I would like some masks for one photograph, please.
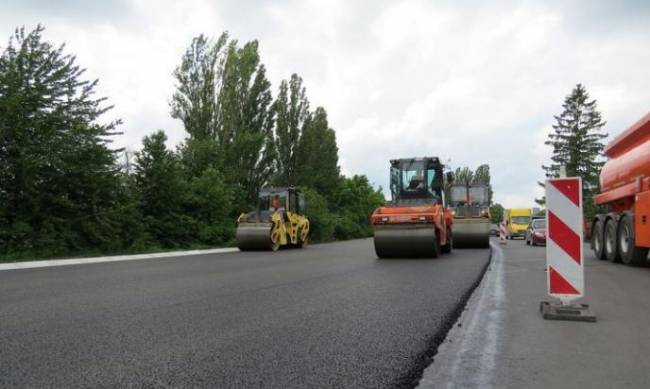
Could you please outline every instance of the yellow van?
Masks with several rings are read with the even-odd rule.
[[[505,209],[506,237],[508,239],[513,239],[516,237],[521,237],[525,239],[525,237],[528,225],[530,223],[532,214],[532,209],[528,208],[523,209]]]

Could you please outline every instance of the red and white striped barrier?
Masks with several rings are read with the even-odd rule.
[[[547,229],[547,243],[546,247],[547,267],[547,286],[548,294],[561,300],[563,304],[567,304],[571,301],[584,296],[584,273],[582,207],[582,186],[581,177],[571,178],[550,179],[546,181]]]
[[[501,222],[499,226],[499,232],[500,242],[501,244],[505,244],[507,243],[506,238],[506,230],[505,223],[503,222]]]

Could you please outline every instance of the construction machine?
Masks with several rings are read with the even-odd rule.
[[[449,186],[449,198],[450,205],[454,212],[453,239],[454,248],[489,247],[490,220],[489,213],[489,190],[488,185],[456,183]]]
[[[256,211],[241,214],[237,221],[236,239],[238,248],[243,251],[256,250],[270,250],[275,251],[283,246],[302,247],[307,243],[309,234],[309,221],[305,214],[305,203],[303,194],[297,188],[289,187],[287,188],[263,188],[259,194],[258,207]]]
[[[374,229],[374,247],[378,258],[399,257],[426,257],[435,258],[442,252],[450,252],[452,247],[452,237],[451,228],[453,221],[452,211],[444,206],[444,189],[445,177],[443,173],[444,166],[437,157],[395,159],[390,161],[390,186],[392,201],[387,205],[377,208],[371,216],[371,224]],[[448,173],[447,179],[451,181],[454,176]]]

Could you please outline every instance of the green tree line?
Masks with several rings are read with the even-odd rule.
[[[340,172],[335,131],[330,127],[325,107],[311,108],[303,81],[296,73],[281,81],[275,97],[259,54],[257,40],[242,44],[225,33],[214,40],[202,35],[193,39],[173,73],[175,89],[170,101],[170,116],[181,121],[187,134],[186,139],[174,149],[167,147],[165,131],[158,130],[145,137],[133,160],[123,160],[123,150],[111,147],[112,139],[120,134],[121,121],[103,122],[104,114],[112,109],[105,98],[94,95],[98,81],[84,80],[84,71],[63,45],[57,46],[43,39],[43,26],[33,30],[17,29],[0,57],[0,212],[0,260],[228,245],[233,243],[236,216],[255,207],[259,188],[269,185],[302,187],[306,194],[314,242],[370,236],[368,216],[383,200],[382,190],[373,188],[365,176],[344,177]]]

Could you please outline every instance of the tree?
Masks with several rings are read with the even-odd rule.
[[[221,174],[215,168],[207,168],[200,177],[195,177],[191,179],[185,214],[192,219],[197,231],[196,239],[203,245],[221,245],[230,242],[234,237],[234,224],[229,214],[232,208],[233,200],[233,192]]]
[[[115,216],[118,209],[121,187],[115,157],[120,150],[108,149],[109,137],[117,134],[116,129],[120,120],[100,124],[99,119],[113,107],[105,105],[105,98],[94,98],[97,81],[82,80],[85,70],[77,65],[75,57],[64,53],[64,45],[56,47],[42,39],[43,27],[39,25],[27,34],[23,28],[17,29],[0,58],[0,177],[0,195],[2,202],[0,252],[20,251],[49,256],[66,254],[91,249],[98,249],[119,246],[120,220]]]
[[[237,40],[229,41],[227,32],[214,42],[201,35],[193,40],[175,73],[176,89],[171,102],[172,116],[182,120],[189,137],[180,149],[183,163],[191,177],[200,177],[207,168],[216,168],[235,189],[237,202],[236,211],[249,207],[253,204],[260,187],[267,183],[272,173],[274,160],[272,95],[265,68],[260,62],[257,41],[251,41],[239,48]]]
[[[346,239],[367,237],[372,235],[372,229],[369,224],[369,217],[375,209],[384,203],[384,197],[381,188],[375,191],[365,175],[355,175],[352,177],[345,177],[342,181],[335,195],[336,200],[330,209],[336,216],[336,222],[334,234],[336,239]]]
[[[472,180],[472,184],[486,185],[488,188],[488,203],[491,204],[492,200],[493,192],[491,184],[490,168],[488,164],[479,165],[473,174]]]
[[[309,219],[310,223],[310,240],[317,242],[323,242],[332,241],[334,238],[334,231],[337,217],[330,212],[327,200],[315,190],[310,188],[303,188],[305,199],[307,206],[306,211],[306,215]]]
[[[183,245],[191,241],[194,235],[190,225],[191,220],[183,213],[183,206],[187,192],[187,184],[184,180],[178,159],[172,151],[168,150],[165,144],[167,138],[163,131],[158,131],[143,139],[143,149],[136,153],[135,170],[135,180],[140,202],[140,210],[143,217],[147,232],[155,244],[159,244],[163,247],[175,247]]]
[[[340,169],[338,165],[338,149],[334,130],[329,127],[325,108],[318,107],[313,114],[309,115],[305,123],[304,129],[300,138],[296,155],[297,164],[296,169],[296,181],[299,185],[313,188],[329,201],[333,201],[333,195],[340,183]]]
[[[604,145],[602,141],[607,135],[601,132],[602,127],[606,124],[597,109],[597,100],[590,100],[584,85],[578,84],[566,98],[563,105],[563,112],[559,115],[554,117],[556,121],[553,130],[545,144],[553,148],[550,165],[542,165],[546,178],[554,178],[559,176],[561,166],[565,166],[567,176],[581,176],[583,183],[583,199],[590,199],[599,191],[599,173],[604,163],[602,156]],[[592,201],[584,201],[585,216],[590,217],[597,211]],[[535,201],[541,205],[545,204],[545,199],[539,199]]]
[[[279,93],[273,105],[273,109],[276,115],[275,136],[275,146],[277,153],[277,173],[275,180],[278,185],[285,186],[297,185],[298,147],[302,133],[309,115],[309,103],[306,96],[306,91],[302,83],[302,79],[296,74],[292,74],[288,83],[285,79],[281,83]]]
[[[221,151],[226,159],[228,168],[222,170],[228,181],[234,184],[241,198],[238,208],[241,211],[253,204],[261,187],[270,179],[275,156],[273,142],[273,133],[274,117],[271,108],[272,98],[265,68],[260,62],[257,40],[249,42],[239,49],[236,41],[232,41],[229,46],[227,59],[224,66],[222,86],[218,98],[218,112],[220,116],[219,137],[221,141]]]
[[[489,208],[490,214],[490,221],[491,223],[495,223],[497,224],[502,222],[503,221],[504,213],[504,208],[501,204],[497,203],[496,203]]]
[[[473,180],[474,176],[474,172],[468,167],[466,167],[460,168],[460,167],[455,170],[454,176],[454,180],[456,183],[465,184],[471,184]]]
[[[225,50],[228,38],[228,34],[224,32],[215,42],[210,41],[207,37],[202,34],[194,38],[190,46],[186,51],[182,59],[180,66],[176,68],[173,74],[176,81],[176,90],[173,95],[170,103],[171,109],[171,116],[182,121],[187,132],[194,139],[214,139],[217,134],[218,121],[217,108],[217,97],[220,86],[222,69],[225,58]]]

